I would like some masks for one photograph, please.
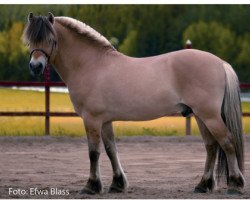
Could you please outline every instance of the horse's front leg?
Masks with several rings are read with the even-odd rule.
[[[90,175],[87,183],[85,187],[81,190],[80,194],[95,194],[102,193],[103,190],[100,175],[99,162],[100,150],[101,130],[102,126],[102,122],[99,120],[95,118],[87,116],[84,117],[84,121],[88,142],[89,153],[90,165]]]
[[[108,122],[108,123],[103,124],[102,131],[102,137],[104,144],[106,152],[111,162],[111,163],[113,170],[113,180],[111,185],[109,189],[109,192],[114,192],[114,193],[118,192],[122,192],[126,190],[128,186],[128,184],[127,180],[120,163],[119,158],[116,147],[112,125],[112,122]]]

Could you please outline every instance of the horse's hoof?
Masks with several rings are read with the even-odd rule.
[[[195,193],[206,193],[213,190],[215,186],[215,182],[213,178],[214,177],[212,177],[207,179],[203,178],[202,178],[199,184],[195,187],[194,192]]]
[[[227,192],[228,195],[242,195],[243,193],[241,190],[237,189],[231,189],[233,188],[227,190]]]
[[[78,193],[81,195],[86,195],[84,194],[92,195],[96,194],[96,192],[88,188],[84,188]]]
[[[120,193],[124,192],[124,189],[119,188],[115,187],[111,187],[113,186],[110,187],[108,192],[111,193]]]
[[[206,193],[207,191],[207,189],[199,186],[196,186],[194,190],[194,193]]]
[[[128,186],[126,178],[123,174],[118,177],[113,177],[113,180],[111,185],[109,189],[109,193],[120,193],[125,191]]]
[[[102,184],[100,180],[101,179],[93,180],[89,179],[86,186],[80,191],[80,193],[81,195],[86,194],[95,195],[93,194],[98,194],[102,193]]]
[[[230,176],[228,181],[229,183],[228,182],[228,187],[227,194],[234,195],[239,195],[243,194],[244,183],[245,181],[244,182],[244,178],[241,173],[239,176]]]

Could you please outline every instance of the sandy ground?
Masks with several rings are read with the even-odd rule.
[[[194,194],[193,189],[200,179],[203,171],[205,158],[205,148],[199,137],[131,137],[118,139],[117,144],[122,164],[127,176],[130,186],[127,192],[118,194],[108,194],[108,188],[111,183],[112,175],[111,166],[102,146],[101,163],[102,180],[104,187],[104,193],[99,195],[89,195],[79,196],[78,192],[85,184],[87,180],[89,172],[89,164],[86,138],[48,137],[2,137],[0,140],[0,197],[3,198],[107,198],[141,198],[145,199],[150,198],[197,198],[201,199],[216,198],[250,198],[250,137],[246,137],[246,158],[245,173],[246,181],[245,194],[238,196],[225,195],[226,190],[224,185],[219,185],[216,191],[206,194]],[[51,191],[57,189],[57,195]]]

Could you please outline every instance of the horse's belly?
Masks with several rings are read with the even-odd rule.
[[[127,112],[120,114],[122,113],[116,113],[110,118],[114,121],[118,120],[123,121],[140,121],[151,120],[165,116],[169,116],[173,114],[177,113],[177,111],[173,111],[163,110],[160,112],[144,112],[146,111],[138,112]]]
[[[150,120],[168,115],[171,115],[179,112],[180,110],[179,108],[177,99],[166,100],[169,98],[161,98],[154,98],[148,99],[144,97],[139,101],[128,101],[124,102],[118,106],[114,105],[113,103],[111,115],[113,120],[138,120],[136,121],[145,120]]]

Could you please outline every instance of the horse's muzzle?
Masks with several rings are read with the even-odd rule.
[[[44,68],[43,64],[40,62],[39,62],[35,64],[34,65],[31,61],[29,64],[29,68],[31,73],[31,75],[35,76],[39,76],[43,74]]]

